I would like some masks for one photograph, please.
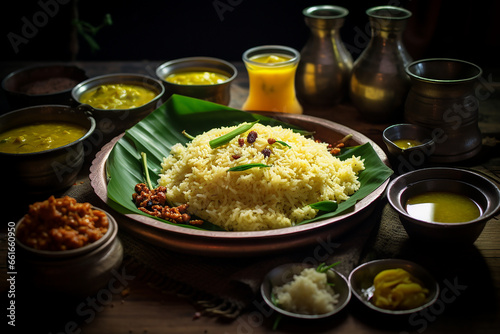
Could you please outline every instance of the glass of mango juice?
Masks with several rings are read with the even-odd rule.
[[[295,74],[300,58],[300,53],[296,50],[290,47],[275,45],[268,45],[251,48],[243,53],[243,60],[249,76],[249,96],[241,109],[251,111],[268,111],[299,114],[302,114],[303,110],[297,99],[295,91]]]

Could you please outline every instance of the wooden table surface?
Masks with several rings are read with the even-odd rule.
[[[214,317],[199,315],[197,306],[192,304],[187,298],[155,289],[139,279],[134,279],[127,283],[126,289],[115,295],[103,305],[87,308],[87,316],[76,324],[74,315],[75,305],[67,305],[68,314],[54,313],[42,320],[33,313],[34,322],[42,321],[51,333],[209,333],[263,333],[272,332],[273,319],[257,309],[251,309],[232,321],[222,321]],[[484,231],[475,243],[475,247],[486,264],[488,277],[484,277],[485,281],[491,282],[491,294],[496,302],[487,310],[478,314],[472,311],[479,305],[470,305],[470,310],[450,311],[436,310],[436,314],[428,314],[425,320],[412,328],[413,333],[499,333],[500,326],[500,224],[495,222],[487,225]],[[391,328],[390,323],[395,320],[382,318],[374,323],[365,321],[358,315],[347,313],[341,317],[324,321],[307,323],[290,321],[285,322],[274,332],[315,333],[371,333],[402,332],[399,327]],[[373,124],[365,122],[348,101],[334,107],[321,109],[306,108],[304,113],[340,123],[358,131],[369,137],[385,150],[382,140],[382,130],[390,124]],[[140,62],[84,62],[75,64],[86,70],[89,77],[108,73],[125,72],[145,73],[154,77],[154,70],[160,62],[150,61]],[[242,64],[238,62],[239,75],[231,87],[232,96],[230,107],[240,108],[248,94],[248,78]],[[2,77],[11,71],[27,65],[23,63],[3,63],[0,68]],[[489,122],[479,125],[490,134],[499,138],[500,130],[497,122],[495,127]],[[6,289],[6,265],[4,256],[0,264],[2,272],[1,288]],[[490,158],[498,168],[500,156],[498,152]],[[5,238],[7,220],[3,219],[2,234]],[[24,213],[16,212],[9,219],[18,219]],[[3,255],[7,248],[3,238],[1,246]],[[18,314],[18,319],[31,319],[28,315]],[[29,302],[29,297],[23,295],[22,300]],[[16,291],[18,296],[22,296],[23,291]],[[5,315],[1,322],[7,323]],[[7,209],[3,202],[2,209]],[[495,116],[500,112],[496,109]]]

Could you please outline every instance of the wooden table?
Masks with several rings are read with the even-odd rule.
[[[222,321],[214,317],[199,315],[197,306],[190,303],[188,299],[172,293],[164,293],[150,286],[138,277],[126,282],[126,287],[121,293],[115,294],[102,305],[95,305],[89,299],[81,310],[85,312],[78,323],[75,314],[78,305],[67,305],[67,314],[58,313],[41,320],[33,313],[34,322],[42,321],[55,327],[46,326],[53,333],[198,333],[266,333],[272,331],[273,318],[259,307],[254,307],[232,321]],[[472,312],[479,305],[470,305],[469,310],[460,307],[460,311],[448,310],[436,310],[436,314],[429,314],[411,329],[416,332],[437,333],[497,333],[500,328],[500,250],[500,224],[495,223],[487,225],[484,231],[475,244],[479,256],[485,263],[489,277],[485,277],[485,281],[491,282],[493,298],[496,302],[486,311],[479,314]],[[390,324],[395,320],[382,318],[374,323],[366,321],[356,313],[348,312],[339,318],[316,322],[303,322],[289,321],[283,322],[276,332],[316,333],[372,333],[401,332],[398,327],[391,328]],[[369,137],[385,150],[382,140],[382,130],[390,124],[372,124],[363,120],[356,110],[347,101],[337,106],[329,108],[305,108],[305,113],[340,123],[358,131]],[[145,73],[154,77],[154,70],[160,62],[150,61],[140,62],[89,62],[75,63],[87,71],[89,77],[108,73],[125,72]],[[240,108],[246,98],[248,90],[248,78],[242,63],[237,63],[239,74],[232,86],[231,107]],[[7,221],[17,221],[25,212],[9,212],[2,225],[2,254],[6,253],[5,233]],[[0,75],[4,76],[11,71],[26,65],[25,63],[1,64]],[[489,123],[479,124],[489,135],[499,137],[500,128]],[[1,283],[2,291],[7,291],[5,254],[1,263]],[[23,296],[23,291],[15,291],[20,301],[29,302],[29,296]],[[489,158],[498,168],[500,156],[498,152]],[[88,161],[81,172],[88,175]],[[31,319],[25,315],[18,315],[18,319]],[[8,208],[2,202],[2,211]],[[4,315],[2,323],[7,321]]]

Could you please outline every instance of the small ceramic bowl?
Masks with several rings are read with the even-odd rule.
[[[393,209],[397,211],[404,227],[410,238],[426,243],[471,244],[477,239],[483,230],[486,222],[496,214],[500,208],[500,190],[492,181],[477,173],[465,169],[441,167],[434,167],[417,170],[401,175],[390,182],[387,189],[387,198]],[[477,218],[466,222],[454,223],[444,223],[427,221],[416,218],[409,214],[406,208],[406,204],[409,198],[418,194],[435,191],[440,192],[451,192],[469,197],[481,208],[482,214]]]
[[[272,309],[281,314],[289,317],[301,319],[319,319],[329,317],[340,312],[349,303],[351,296],[351,290],[347,280],[344,276],[332,268],[329,270],[336,274],[332,277],[329,277],[329,283],[333,283],[335,293],[339,294],[338,302],[335,306],[334,310],[328,313],[312,315],[308,314],[300,314],[287,311],[279,307],[273,303],[272,292],[274,286],[281,286],[293,280],[294,275],[299,275],[305,268],[313,268],[312,265],[301,263],[292,263],[279,266],[270,271],[265,277],[261,286],[261,293],[264,300]]]
[[[5,92],[11,110],[32,106],[50,104],[69,105],[71,101],[71,91],[74,86],[88,78],[84,70],[76,66],[55,64],[53,65],[48,65],[32,66],[20,69],[11,73],[2,80],[2,87]]]
[[[156,70],[156,75],[162,82],[165,87],[165,97],[167,98],[174,94],[182,95],[200,99],[224,105],[229,105],[230,99],[230,88],[231,82],[237,77],[237,71],[234,65],[226,61],[220,59],[208,57],[187,57],[166,62],[160,65]],[[226,76],[228,79],[223,82],[214,84],[194,85],[187,85],[172,83],[165,80],[168,75],[192,71],[213,72]]]
[[[435,144],[432,136],[432,132],[430,129],[420,126],[412,124],[397,124],[390,126],[383,131],[383,140],[388,150],[391,164],[395,170],[399,174],[412,170],[423,167],[429,159],[435,149]],[[399,140],[416,140],[422,144],[407,148],[402,148],[395,143]]]
[[[72,96],[75,102],[86,107],[92,114],[96,121],[96,129],[106,135],[113,135],[118,134],[131,127],[147,116],[161,104],[164,92],[164,87],[160,81],[145,75],[140,74],[120,73],[114,74],[104,75],[91,78],[82,82],[73,88],[72,92]],[[82,104],[81,98],[84,93],[97,88],[102,85],[107,85],[110,84],[119,84],[134,85],[146,88],[156,94],[154,98],[141,106],[125,109],[103,109],[91,106],[87,104]]]
[[[123,258],[123,246],[117,235],[118,227],[116,220],[108,213],[101,209],[93,207],[104,212],[107,216],[109,224],[107,232],[98,240],[80,248],[63,251],[53,251],[37,250],[26,245],[16,238],[16,244],[18,251],[16,263],[25,278],[30,281],[31,288],[44,290],[53,293],[75,297],[85,297],[94,294],[107,285],[113,276],[113,270],[118,270]],[[16,223],[16,232],[23,220],[24,216]]]
[[[57,191],[71,186],[75,181],[83,165],[85,154],[83,142],[94,132],[96,125],[94,118],[87,112],[79,108],[72,108],[68,106],[56,105],[45,105],[24,108],[13,111],[0,116],[0,134],[10,129],[39,122],[50,122],[59,121],[68,122],[83,126],[87,131],[81,138],[69,144],[53,149],[31,153],[6,153],[0,152],[0,159],[2,163],[4,172],[0,175],[0,180],[4,186],[14,190],[21,189],[24,193],[39,194]]]
[[[353,295],[363,304],[371,310],[389,315],[405,315],[417,312],[430,306],[436,301],[439,295],[439,286],[437,282],[429,272],[418,264],[409,261],[397,259],[382,259],[365,263],[359,266],[352,271],[349,276],[349,283],[352,289]],[[424,304],[416,308],[405,310],[391,310],[378,307],[371,302],[374,290],[373,283],[375,276],[379,273],[385,270],[398,268],[404,269],[414,277],[421,282],[422,286],[429,290],[427,298]]]

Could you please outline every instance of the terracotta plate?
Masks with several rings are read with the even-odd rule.
[[[353,209],[344,214],[323,220],[293,227],[264,231],[240,232],[211,231],[192,229],[164,223],[149,217],[137,214],[121,214],[107,207],[114,215],[121,227],[152,244],[181,252],[202,255],[225,257],[253,256],[279,252],[337,238],[346,232],[354,229],[366,218],[370,215],[376,202],[383,194],[389,182],[388,178],[383,184],[370,194],[356,203]],[[382,149],[374,142],[362,134],[342,125],[323,119],[307,115],[300,115],[263,113],[263,114],[291,124],[298,125],[304,129],[315,132],[315,137],[328,142],[334,142],[349,134],[354,135],[348,145],[353,146],[369,142],[382,161],[388,165],[387,157]],[[107,190],[106,161],[115,143],[121,138],[123,134],[116,137],[102,148],[93,161],[90,170],[90,178],[92,187],[99,198],[106,204],[108,203]]]

